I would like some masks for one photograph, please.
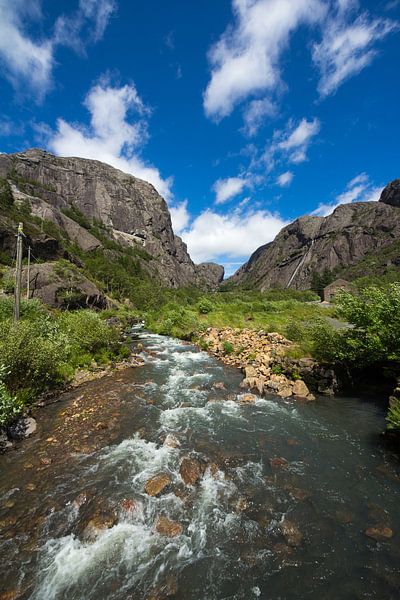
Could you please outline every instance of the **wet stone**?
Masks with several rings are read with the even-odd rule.
[[[194,486],[200,478],[203,473],[203,469],[202,466],[198,460],[188,457],[184,457],[180,465],[180,474],[182,478],[186,485]]]
[[[175,537],[182,534],[183,528],[181,524],[172,520],[164,516],[160,516],[157,520],[155,525],[156,531],[162,535],[169,537]]]
[[[281,524],[281,532],[285,539],[287,544],[295,547],[300,545],[302,541],[303,536],[298,527],[294,522],[285,518]]]
[[[20,593],[19,590],[9,590],[11,591],[0,592],[0,600],[16,600],[20,597]]]
[[[253,394],[245,394],[239,397],[240,404],[253,404],[256,402],[257,398],[257,396]]]
[[[93,540],[98,536],[100,532],[112,528],[116,524],[117,520],[115,514],[111,512],[100,512],[93,515],[92,517],[87,523],[82,535],[84,539],[89,540]]]
[[[376,525],[378,526],[367,528],[364,532],[366,536],[373,539],[377,541],[385,541],[390,539],[394,536],[392,529],[384,525]]]
[[[123,499],[121,503],[121,506],[122,510],[128,513],[133,513],[137,511],[138,510],[138,506],[137,502],[133,499]]]
[[[157,496],[163,492],[171,483],[171,478],[168,474],[164,473],[160,473],[148,480],[145,485],[145,492],[150,496]]]
[[[288,464],[289,464],[287,460],[285,458],[281,457],[274,457],[276,458],[271,458],[269,462],[270,462],[271,467],[276,468],[287,468]]]
[[[165,447],[174,448],[178,448],[180,445],[180,443],[178,439],[172,434],[168,434],[165,439],[163,444]]]

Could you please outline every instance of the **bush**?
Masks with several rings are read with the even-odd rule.
[[[234,348],[233,344],[227,341],[223,341],[222,345],[224,353],[228,355],[232,354],[234,352]]]
[[[387,429],[392,430],[400,430],[400,398],[396,398],[391,401],[387,414],[386,419],[387,423]]]
[[[4,365],[0,365],[0,428],[6,425],[17,417],[22,411],[22,403],[14,396],[10,394],[4,382],[5,377],[9,374],[8,373],[7,369]]]
[[[214,304],[208,298],[204,297],[199,301],[198,307],[199,313],[202,314],[207,314],[211,312],[214,308]]]
[[[19,393],[23,391],[29,396],[39,393],[55,385],[61,381],[60,370],[61,364],[67,359],[68,340],[62,334],[54,321],[49,318],[45,318],[41,321],[32,321],[22,320],[16,323],[6,320],[0,323],[0,351],[1,363],[7,367],[7,371],[4,375],[4,380],[10,393]]]
[[[351,324],[353,328],[337,331],[325,325],[321,325],[314,330],[315,351],[317,358],[347,365],[357,368],[363,368],[375,364],[393,362],[398,364],[400,360],[400,284],[391,284],[386,290],[375,287],[365,288],[358,297],[343,291],[339,296],[337,309],[339,314]]]
[[[10,185],[6,179],[2,178],[0,178],[0,206],[4,208],[10,208],[13,204],[13,197]]]
[[[79,310],[79,311],[68,313],[63,313],[59,318],[59,324],[61,332],[63,332],[69,344],[69,360],[73,366],[80,366],[88,364],[94,358],[102,362],[107,362],[108,359],[119,354],[119,334],[117,329],[108,325],[101,317],[98,313],[90,310]]]
[[[303,325],[291,319],[285,329],[285,335],[289,340],[298,342],[303,340],[305,336],[305,329]]]

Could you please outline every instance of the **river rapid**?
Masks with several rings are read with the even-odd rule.
[[[240,372],[224,366],[194,346],[139,330],[135,333],[144,348],[145,365],[115,378],[94,382],[86,389],[112,406],[113,438],[104,438],[101,446],[73,447],[48,464],[41,453],[63,416],[64,404],[85,400],[77,392],[60,403],[42,410],[46,420],[36,436],[0,458],[0,599],[63,600],[185,600],[398,599],[400,595],[400,471],[397,458],[380,445],[378,433],[384,429],[384,409],[381,403],[353,398],[318,398],[316,403],[286,402],[277,397],[257,398],[254,404],[240,404]],[[196,486],[185,486],[178,470],[184,456],[195,458],[205,471]],[[150,497],[144,490],[147,480],[159,473],[168,474],[173,482],[159,497]],[[173,538],[158,532],[155,525],[161,515],[182,525],[182,532]],[[88,521],[98,513],[113,516],[106,526],[88,535]],[[364,534],[367,528],[391,528],[393,537],[378,541]],[[181,444],[173,449],[162,444],[169,433]]]

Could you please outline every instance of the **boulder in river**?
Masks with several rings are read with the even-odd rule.
[[[165,439],[163,445],[166,447],[172,448],[176,448],[180,446],[180,443],[178,439],[172,434],[168,434]]]
[[[145,485],[145,492],[150,496],[157,496],[163,492],[171,483],[171,478],[168,474],[164,473],[159,473],[147,481]]]
[[[253,394],[244,394],[239,397],[239,400],[241,404],[253,404],[256,402],[257,398],[258,397]]]
[[[377,541],[385,541],[390,539],[393,537],[393,533],[392,529],[385,525],[376,525],[376,526],[368,528],[364,532],[366,536],[371,538]]]
[[[181,524],[177,522],[172,520],[165,516],[162,516],[157,519],[155,526],[157,532],[165,536],[170,537],[175,537],[182,534],[183,528]]]
[[[8,427],[8,431],[9,435],[12,439],[19,440],[23,439],[28,437],[36,432],[37,428],[36,420],[31,417],[23,417]]]
[[[307,386],[303,381],[299,379],[300,380],[296,380],[293,386],[293,395],[300,398],[307,398],[310,394],[310,392]]]
[[[107,529],[111,529],[115,525],[117,521],[116,515],[110,511],[99,511],[93,515],[87,523],[82,533],[82,537],[87,540],[93,540],[103,531]]]
[[[180,467],[180,474],[182,478],[186,485],[195,485],[200,478],[203,473],[203,468],[199,461],[188,456],[183,458]]]

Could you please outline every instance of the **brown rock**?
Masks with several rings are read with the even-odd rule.
[[[254,366],[249,365],[245,367],[245,377],[246,379],[257,378],[258,374]]]
[[[168,474],[164,473],[160,473],[148,480],[145,485],[145,491],[148,495],[153,496],[157,496],[163,492],[171,483],[171,478]]]
[[[133,499],[123,499],[121,503],[121,509],[128,513],[133,513],[137,511],[138,507],[137,502]]]
[[[197,460],[190,457],[184,457],[180,465],[180,474],[182,478],[186,485],[195,485],[201,476],[203,472],[202,466]]]
[[[175,537],[183,533],[183,528],[181,524],[177,522],[171,520],[164,516],[160,516],[157,521],[155,527],[158,533],[170,537]]]
[[[289,385],[283,385],[278,388],[278,393],[277,391],[278,396],[282,397],[283,398],[287,398],[291,396],[292,396],[293,390],[291,386]]]
[[[293,395],[294,395],[301,398],[307,398],[310,394],[310,392],[306,384],[302,380],[298,380],[294,382],[293,391]]]
[[[384,525],[376,525],[378,526],[367,528],[364,532],[366,536],[371,538],[377,541],[384,541],[392,538],[394,534],[393,533],[392,529]]]
[[[286,541],[289,546],[294,546],[294,547],[298,546],[302,543],[303,536],[296,524],[292,521],[285,518],[281,524],[281,530],[284,537]]]
[[[26,483],[25,489],[29,491],[33,491],[35,490],[37,486],[33,483],[28,483],[27,485]]]
[[[287,467],[289,463],[288,462],[285,458],[281,457],[276,457],[269,460],[271,467],[276,468],[285,468]]]
[[[94,514],[92,518],[88,521],[86,526],[82,533],[84,539],[91,540],[95,539],[99,534],[102,531],[106,529],[110,529],[114,526],[117,521],[115,514],[111,512],[107,512],[99,512]]]
[[[19,590],[9,590],[11,591],[0,592],[0,600],[16,600],[19,598],[20,594]]]
[[[47,466],[51,464],[52,463],[52,459],[48,457],[42,457],[40,460],[41,464]]]
[[[239,403],[244,404],[253,404],[256,402],[257,398],[258,397],[253,394],[245,394],[239,397],[241,402]]]

